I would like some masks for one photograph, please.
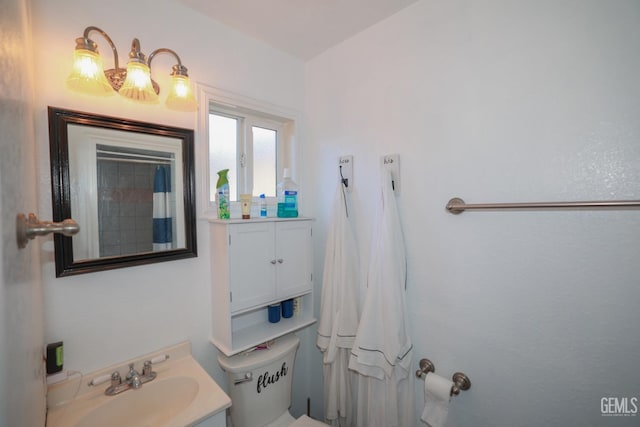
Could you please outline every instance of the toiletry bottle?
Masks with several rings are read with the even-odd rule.
[[[260,216],[263,217],[267,217],[267,210],[266,199],[265,194],[260,194],[259,199],[260,197]]]
[[[277,216],[283,218],[293,218],[298,217],[298,186],[290,177],[290,173],[288,168],[284,168],[283,173],[283,180],[278,184],[277,189],[278,202],[277,209]]]
[[[224,169],[217,172],[218,178],[216,185],[216,204],[218,211],[218,219],[230,219],[229,198],[229,187],[227,175],[229,169]]]
[[[297,297],[293,299],[293,312],[295,316],[297,316],[301,314],[302,310],[302,297]]]

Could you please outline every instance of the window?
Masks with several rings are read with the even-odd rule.
[[[217,172],[229,168],[228,177],[232,204],[232,217],[236,217],[234,209],[239,211],[240,194],[253,194],[254,206],[258,205],[256,198],[265,193],[268,205],[275,206],[276,188],[277,182],[282,179],[282,170],[286,167],[296,171],[292,155],[295,126],[296,113],[265,103],[229,94],[213,88],[203,88],[201,93],[206,104],[206,113],[201,116],[201,127],[205,127],[203,134],[207,136],[207,206],[205,214],[209,216],[218,215],[215,205],[216,185],[218,178]]]
[[[215,200],[215,195],[217,176],[217,171],[224,169],[229,169],[228,175],[231,201],[238,201],[240,194],[249,193],[257,197],[262,193],[267,197],[276,197],[276,190],[277,174],[279,167],[278,157],[279,147],[278,140],[282,130],[282,123],[257,116],[252,113],[240,114],[236,112],[230,113],[225,109],[212,106],[209,115],[209,151],[210,189],[209,200]]]

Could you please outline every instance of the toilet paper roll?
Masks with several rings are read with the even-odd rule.
[[[441,427],[445,424],[448,414],[451,395],[451,389],[454,384],[452,381],[432,373],[426,374],[424,391],[425,403],[424,409],[421,418],[429,427]]]

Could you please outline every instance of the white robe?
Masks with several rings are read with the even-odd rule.
[[[405,295],[406,271],[406,259],[404,243],[395,196],[392,188],[390,172],[383,170],[382,198],[382,213],[373,244],[367,280],[367,293],[356,337],[348,366],[358,373],[357,425],[364,427],[414,427],[416,423],[415,413],[414,382],[411,370],[413,347],[409,334]]]
[[[323,353],[325,418],[335,427],[350,427],[354,425],[354,403],[353,399],[355,375],[348,370],[348,360],[358,326],[359,316],[358,298],[360,285],[359,263],[353,230],[346,212],[347,206],[341,182],[335,193],[332,219],[327,238],[323,276],[320,317],[317,335],[317,345]]]

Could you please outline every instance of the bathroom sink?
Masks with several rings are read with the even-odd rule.
[[[206,419],[210,426],[213,416],[222,418],[220,425],[224,425],[224,410],[231,405],[231,400],[190,354],[190,343],[186,342],[140,358],[72,379],[49,387],[47,399],[48,404],[47,427],[105,427],[110,426],[145,427],[176,427],[193,426]],[[109,385],[109,381],[92,387],[89,383],[92,379],[107,376],[113,371],[126,372],[127,363],[133,363],[137,366],[141,366],[143,360],[149,360],[160,354],[169,354],[169,360],[153,365],[153,369],[157,374],[156,379],[145,383],[138,389],[130,389],[114,396],[107,396],[104,392]]]
[[[132,425],[152,427],[165,424],[192,403],[198,392],[198,384],[195,379],[187,377],[175,377],[164,380],[158,379],[146,384],[142,388],[118,395],[89,412],[79,420],[75,427],[106,427]]]

